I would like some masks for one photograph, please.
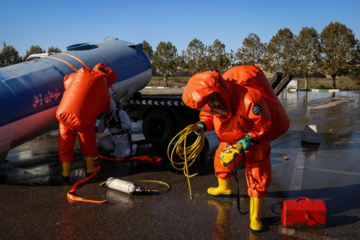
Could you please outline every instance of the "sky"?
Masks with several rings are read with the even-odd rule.
[[[149,42],[154,52],[159,42],[170,42],[177,48],[179,56],[185,50],[190,42],[196,38],[209,47],[216,39],[224,43],[227,51],[241,49],[244,39],[252,33],[256,34],[263,43],[268,43],[273,36],[281,29],[288,28],[297,36],[303,27],[313,27],[320,34],[323,29],[332,22],[338,22],[353,30],[356,38],[360,40],[360,0],[303,0],[299,1],[289,0],[247,0],[222,0],[218,1],[208,0],[183,0],[179,1],[167,0],[109,0],[103,1],[85,0],[0,0],[0,49],[4,48],[2,42],[14,47],[23,57],[32,45],[38,45],[46,51],[51,46],[58,47],[64,52],[67,46],[80,43],[95,43],[103,41],[106,37],[111,36],[134,43]]]

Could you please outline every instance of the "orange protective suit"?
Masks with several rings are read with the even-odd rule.
[[[61,162],[72,162],[73,158],[73,149],[77,134],[79,137],[80,145],[82,150],[82,154],[89,157],[97,155],[96,136],[96,131],[95,129],[97,117],[100,113],[105,112],[110,108],[110,96],[108,89],[117,79],[116,73],[105,65],[99,62],[92,70],[88,68],[81,68],[75,73],[68,74],[64,79],[65,91],[56,113],[56,116],[59,121],[59,154]]]
[[[215,130],[219,140],[220,144],[215,154],[214,160],[215,176],[221,179],[230,178],[231,174],[227,168],[222,165],[220,157],[221,150],[231,144],[235,144],[247,134],[253,141],[251,148],[245,152],[246,159],[245,164],[247,173],[248,195],[252,197],[261,198],[267,196],[267,189],[270,185],[271,181],[271,170],[270,157],[271,149],[270,144],[274,137],[279,135],[274,127],[272,112],[270,111],[273,107],[268,106],[269,101],[264,97],[261,91],[255,88],[240,85],[238,79],[229,79],[225,80],[218,72],[210,71],[196,74],[190,78],[182,97],[185,104],[190,107],[196,109],[201,109],[208,101],[210,96],[215,93],[219,95],[227,107],[227,115],[223,116],[218,116],[202,111],[200,113],[200,119],[206,126],[206,131],[210,131]],[[254,66],[250,66],[249,73],[241,75],[249,78],[251,74],[255,76],[263,74],[261,70]],[[284,122],[288,122],[279,131],[283,133],[288,129],[289,124],[289,120],[285,112],[286,117]],[[270,99],[273,104],[280,104],[281,109],[282,107],[274,92],[273,99]],[[239,155],[236,160],[237,167],[243,161],[242,156]],[[243,71],[246,69],[231,69],[234,71]],[[233,162],[229,166],[234,169]]]

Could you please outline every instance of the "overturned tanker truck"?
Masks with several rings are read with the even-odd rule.
[[[115,38],[93,44],[87,43],[82,43],[69,46],[65,53],[43,54],[31,60],[10,66],[0,68],[0,163],[5,161],[9,150],[50,131],[58,128],[58,121],[55,116],[56,111],[64,92],[63,80],[66,75],[74,72],[83,67],[93,68],[98,63],[103,63],[115,71],[119,79],[109,88],[110,96],[116,101],[120,101],[133,121],[142,120],[142,128],[146,140],[153,145],[167,145],[178,132],[188,125],[197,121],[199,112],[188,107],[182,102],[181,94],[141,94],[139,91],[145,88],[151,79],[152,75],[151,64],[143,49],[142,44],[135,44]],[[275,74],[272,80],[272,85],[278,94],[292,78],[286,78],[281,82],[282,74]]]
[[[64,92],[64,85],[63,80],[66,75],[74,72],[83,67],[87,67],[91,69],[98,63],[103,63],[115,71],[118,76],[118,80],[111,86],[109,90],[111,97],[115,100],[127,101],[137,92],[145,87],[151,79],[151,65],[149,59],[143,51],[142,44],[133,44],[129,42],[117,39],[106,40],[95,44],[82,43],[69,46],[65,53],[45,54],[38,55],[33,59],[22,63],[0,68],[0,163],[5,161],[9,150],[45,133],[58,128],[58,121],[55,114]]]

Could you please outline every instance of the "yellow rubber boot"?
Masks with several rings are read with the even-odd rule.
[[[232,185],[231,176],[230,178],[226,178],[224,179],[218,178],[219,186],[216,188],[213,187],[209,188],[208,187],[207,193],[214,196],[226,195],[227,196],[232,194]]]
[[[63,169],[62,176],[65,181],[69,181],[70,172],[70,168],[71,162],[63,162],[62,165]]]
[[[260,212],[262,205],[263,198],[260,198],[250,197],[250,229],[254,231],[261,231],[263,228],[263,226],[260,220]]]
[[[98,170],[98,169],[94,164],[94,157],[85,157],[85,167],[86,175],[90,175]]]

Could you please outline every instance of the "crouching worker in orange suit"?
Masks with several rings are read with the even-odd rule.
[[[248,194],[250,197],[250,229],[257,231],[261,231],[263,227],[259,217],[263,199],[268,193],[267,189],[270,185],[271,181],[270,144],[273,139],[287,131],[289,124],[289,120],[286,113],[263,73],[257,66],[241,66],[230,70],[222,76],[219,72],[211,71],[196,74],[190,78],[184,90],[182,98],[185,104],[191,108],[200,110],[200,121],[196,124],[200,126],[200,131],[210,131],[214,130],[219,140],[220,144],[216,151],[214,159],[214,164],[215,174],[218,179],[219,187],[212,187],[207,190],[208,194],[216,196],[232,194],[232,188],[231,173],[227,167],[223,166],[220,155],[228,145],[237,145],[242,144],[245,155],[246,174],[248,190]],[[267,82],[270,93],[265,96],[263,92],[255,88],[258,77],[264,78],[261,80]],[[274,109],[282,114],[279,118],[284,118],[279,129],[273,129],[277,126],[274,117],[270,111]],[[228,166],[233,170],[244,160],[241,155],[236,156],[236,167],[232,161]],[[238,82],[243,78],[253,80],[242,85]],[[281,105],[269,107],[268,102]],[[255,84],[254,88],[246,86],[246,84]]]
[[[110,106],[110,96],[108,89],[117,79],[116,73],[105,65],[99,62],[92,70],[88,68],[81,68],[75,73],[68,74],[64,79],[65,91],[56,113],[56,116],[59,121],[59,157],[63,166],[63,170],[62,174],[64,181],[69,181],[70,171],[70,165],[73,160],[73,150],[76,138],[78,135],[82,153],[85,157],[85,171],[87,176],[98,170],[94,163],[94,158],[98,153],[96,143],[96,126],[97,116],[101,113],[106,112]]]

